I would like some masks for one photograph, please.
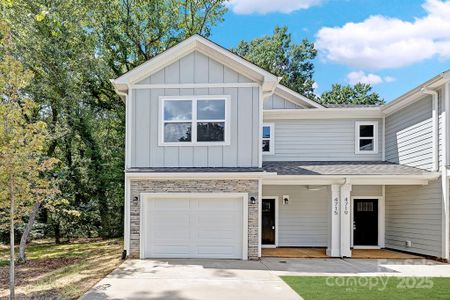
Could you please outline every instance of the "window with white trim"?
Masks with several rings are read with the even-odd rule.
[[[274,124],[272,123],[264,123],[262,129],[262,150],[263,154],[274,154]]]
[[[224,145],[228,143],[229,129],[228,112],[229,100],[228,96],[179,96],[175,97],[161,97],[160,100],[161,111],[160,120],[162,120],[160,126],[160,145],[186,146],[199,145]]]
[[[359,121],[355,123],[355,154],[374,154],[378,153],[378,122],[374,121]]]

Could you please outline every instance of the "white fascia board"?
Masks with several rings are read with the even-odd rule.
[[[310,99],[280,84],[278,84],[276,88],[274,93],[297,105],[303,106],[308,105],[313,107],[314,108],[325,108],[324,106]]]
[[[361,119],[367,119],[382,118],[383,114],[379,107],[368,107],[364,108],[331,108],[303,109],[282,109],[264,110],[264,120],[285,119],[352,119],[356,118]]]
[[[321,185],[339,184],[368,185],[427,185],[430,180],[436,180],[441,175],[438,173],[429,173],[431,174],[417,175],[346,175],[279,175],[271,177],[267,177],[263,178],[263,184],[270,185],[310,185],[314,184]]]
[[[131,84],[135,83],[167,66],[193,51],[197,50],[221,62],[238,72],[260,82],[272,82],[275,86],[278,82],[278,77],[251,63],[228,50],[198,35],[194,35],[187,39],[172,47],[116,79],[112,81],[115,86],[123,84]]]
[[[200,180],[221,179],[260,179],[269,176],[273,176],[277,173],[261,172],[166,172],[162,173],[150,172],[126,172],[125,175],[126,178],[135,179],[163,179],[167,180],[190,179]]]

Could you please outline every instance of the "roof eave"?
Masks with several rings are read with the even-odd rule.
[[[418,100],[424,96],[422,89],[435,89],[441,86],[450,80],[450,70],[448,70],[434,77],[404,94],[387,104],[382,106],[382,111],[387,115],[391,114],[401,109]]]

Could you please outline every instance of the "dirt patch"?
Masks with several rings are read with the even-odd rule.
[[[24,264],[16,264],[15,272],[15,276],[16,286],[20,286],[25,285],[45,274],[52,271],[65,266],[73,264],[81,260],[80,258],[66,257],[60,258],[33,259],[28,261]],[[0,286],[8,286],[9,282],[9,266],[5,266],[0,268]]]

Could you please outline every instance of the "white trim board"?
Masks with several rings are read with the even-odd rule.
[[[303,119],[383,119],[383,114],[380,108],[376,107],[377,108],[327,108],[305,109],[269,109],[263,110],[264,120]]]
[[[144,246],[146,241],[145,238],[145,228],[148,227],[145,221],[144,214],[146,207],[146,197],[149,197],[153,199],[162,199],[185,198],[189,199],[202,198],[242,198],[242,213],[243,211],[242,220],[242,260],[248,260],[248,193],[178,193],[141,193],[139,197],[140,197],[140,229],[139,233],[140,241],[140,259],[145,259]]]
[[[241,87],[244,88],[257,87],[261,86],[257,83],[239,82],[233,83],[186,83],[164,84],[136,84],[131,86],[132,89],[170,89],[179,88],[183,89],[192,88],[237,88]]]

